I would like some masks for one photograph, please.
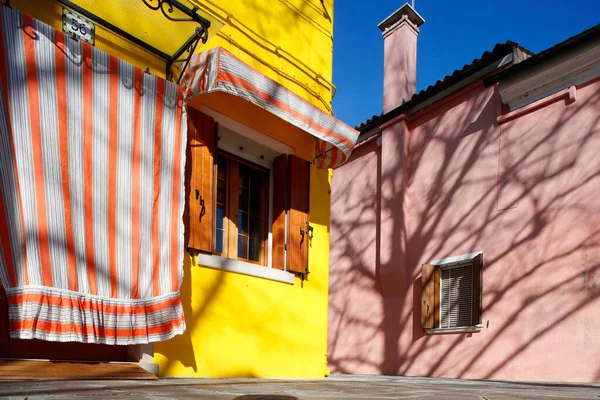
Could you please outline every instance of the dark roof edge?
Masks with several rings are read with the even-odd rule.
[[[457,70],[450,76],[445,77],[442,81],[438,81],[434,86],[430,86],[426,89],[416,94],[408,101],[388,112],[379,116],[373,118],[366,123],[358,126],[356,129],[361,133],[359,141],[363,135],[363,140],[377,133],[379,127],[389,121],[404,113],[408,113],[415,110],[421,105],[436,95],[447,90],[453,86],[457,86],[453,92],[463,87],[457,84],[489,66],[496,63],[505,57],[513,53],[513,48],[517,47],[521,49],[516,43],[509,41],[506,44],[497,44],[492,52],[487,52],[479,59],[474,60],[470,65],[465,65],[462,70]],[[446,95],[452,94],[448,92]]]
[[[549,48],[520,62],[485,79],[483,84],[488,87],[514,76],[529,68],[551,59],[557,57],[574,48],[589,41],[600,38],[600,24],[584,31],[577,35],[572,37]]]

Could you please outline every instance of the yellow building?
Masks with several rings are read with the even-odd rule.
[[[181,285],[181,301],[185,315],[186,331],[168,340],[129,346],[111,359],[157,365],[160,376],[233,377],[323,377],[327,375],[327,327],[329,244],[329,199],[331,167],[347,159],[358,133],[331,117],[331,99],[335,92],[332,80],[333,0],[235,0],[219,2],[213,0],[169,1],[131,0],[126,1],[60,0],[10,0],[10,6],[59,30],[64,30],[65,13],[71,12],[94,25],[93,46],[152,74],[180,83],[184,93],[188,120],[188,137],[186,175],[187,205],[184,217],[187,240]],[[198,42],[189,61],[174,63],[168,71],[164,55],[173,55],[201,24],[196,21],[180,22],[169,19],[186,17],[174,2],[210,24],[207,43]],[[46,348],[62,344],[45,344]]]

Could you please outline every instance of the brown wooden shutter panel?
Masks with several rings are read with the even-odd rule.
[[[473,287],[472,322],[472,326],[477,325],[481,323],[482,297],[482,288],[481,286],[482,278],[483,254],[479,254],[473,258]]]
[[[292,155],[288,157],[289,169],[289,181],[290,187],[288,227],[287,258],[286,269],[291,272],[304,273],[308,272],[308,255],[309,239],[308,234],[309,220],[309,196],[310,174],[310,163],[298,157]]]
[[[440,267],[435,265],[423,264],[422,267],[422,282],[421,305],[421,324],[424,329],[431,329],[439,327],[440,301]]]
[[[217,127],[213,118],[189,107],[188,111],[188,136],[191,158],[191,172],[189,200],[189,230],[188,247],[205,252],[213,252],[215,231],[214,206],[215,182],[214,178],[215,172],[215,154],[217,139]]]
[[[284,270],[284,261],[286,236],[285,225],[285,220],[287,211],[288,193],[289,187],[287,183],[287,173],[288,163],[286,154],[283,154],[274,159],[273,166],[273,211],[272,234],[272,267],[277,269]]]

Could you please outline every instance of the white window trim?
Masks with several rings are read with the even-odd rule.
[[[483,255],[483,251],[479,251],[477,252],[435,260],[432,261],[428,264],[433,265],[440,266],[440,269],[451,269],[459,267],[467,263],[472,262],[475,257],[479,255]],[[462,333],[474,333],[482,331],[484,325],[478,324],[479,325],[447,328],[439,328],[425,329],[426,334],[439,334]],[[440,286],[440,303],[442,298],[441,289],[441,283]]]
[[[295,276],[291,273],[273,268],[242,261],[204,253],[199,253],[196,258],[199,265],[209,268],[262,278],[294,285]]]
[[[210,254],[200,253],[196,257],[198,265],[210,268],[242,274],[290,284],[294,284],[295,275],[284,270],[280,270],[272,267],[272,253],[273,249],[272,236],[273,190],[273,176],[272,163],[238,151],[233,147],[222,144],[218,147],[242,158],[269,169],[269,207],[268,224],[269,228],[267,233],[268,243],[267,260],[266,265],[260,265]],[[202,106],[199,111],[210,116],[220,125],[236,133],[246,137],[282,154],[295,154],[294,148],[286,145],[209,108]]]
[[[461,333],[474,333],[479,332],[483,330],[483,325],[479,324],[478,325],[465,327],[447,328],[441,328],[425,329],[426,333],[431,334],[438,334]]]
[[[471,261],[477,256],[484,253],[482,250],[477,252],[467,254],[440,259],[432,261],[428,264],[433,265],[446,266],[446,265]]]

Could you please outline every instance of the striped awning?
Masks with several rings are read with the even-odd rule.
[[[220,91],[234,95],[253,103],[312,135],[316,138],[316,147],[315,162],[318,168],[333,168],[345,162],[349,157],[358,138],[359,133],[346,124],[311,104],[280,84],[269,78],[221,47],[216,47],[194,56],[183,76],[184,94],[189,99],[202,94]]]

